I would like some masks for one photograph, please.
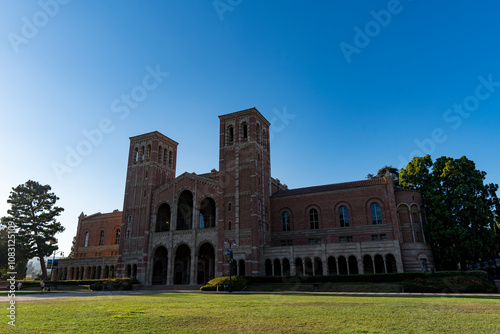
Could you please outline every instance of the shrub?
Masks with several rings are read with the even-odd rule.
[[[90,285],[90,289],[94,291],[100,291],[105,290],[109,291],[122,290],[130,290],[132,289],[132,285],[137,283],[138,281],[135,279],[123,278],[125,279],[110,279],[102,280],[95,282]]]
[[[199,289],[202,291],[216,291],[218,285],[221,286],[230,285],[230,276],[223,276],[221,277],[215,278],[211,280],[204,286]],[[231,276],[231,286],[233,291],[240,291],[248,285],[247,277],[241,276]]]

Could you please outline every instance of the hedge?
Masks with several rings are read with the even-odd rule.
[[[402,282],[402,287],[404,292],[429,293],[494,293],[498,292],[498,288],[487,279],[481,278],[476,275],[457,275],[453,276],[438,276],[423,278],[419,278],[409,281]]]
[[[97,283],[101,283],[105,281],[109,281],[111,279],[95,279],[93,280],[75,280],[53,281],[46,281],[45,284],[46,287],[61,286],[71,286],[88,285],[90,286]],[[23,288],[36,287],[40,287],[41,281],[21,281],[22,285]],[[131,281],[133,285],[139,283],[136,279],[125,278],[121,279],[115,279],[118,280],[124,280]]]
[[[427,273],[410,272],[404,273],[365,274],[347,275],[306,276],[245,276],[249,283],[250,284],[288,283],[303,283],[307,284],[314,283],[349,283],[353,282],[370,283],[400,283],[404,281],[413,280],[418,278],[441,277],[459,276],[474,277],[485,280],[488,280],[488,274],[483,271],[441,271],[443,272]]]

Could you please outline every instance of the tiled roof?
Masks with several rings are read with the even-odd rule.
[[[292,196],[309,194],[341,190],[373,186],[381,185],[385,185],[387,182],[385,178],[377,178],[379,179],[374,179],[358,181],[326,185],[309,187],[303,188],[292,189],[283,191],[279,191],[273,194],[272,197],[273,198]]]

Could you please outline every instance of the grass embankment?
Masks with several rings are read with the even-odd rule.
[[[108,296],[75,298],[59,300],[27,301],[18,301],[15,332],[22,333],[236,333],[442,333],[500,333],[500,298],[400,297],[354,297],[323,295],[269,294],[236,294],[218,293],[202,294],[167,293],[133,296]],[[13,330],[5,324],[0,330]]]

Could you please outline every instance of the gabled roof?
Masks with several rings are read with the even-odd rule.
[[[293,196],[326,192],[342,190],[365,187],[384,185],[388,182],[385,178],[379,178],[377,179],[373,179],[342,183],[309,187],[292,189],[283,191],[279,191],[273,194],[271,198],[275,198]]]

